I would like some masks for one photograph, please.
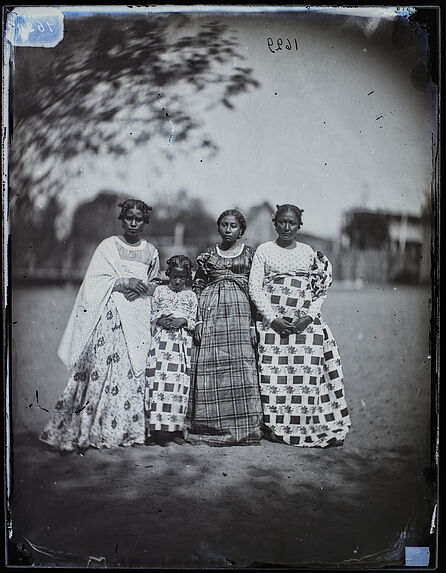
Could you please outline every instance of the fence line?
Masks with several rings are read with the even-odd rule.
[[[334,248],[324,252],[332,263],[334,280],[370,283],[389,282],[409,282],[413,283],[422,282],[427,279],[420,273],[420,260],[413,256],[406,253],[393,252],[385,250],[363,250],[355,249],[341,250]],[[17,281],[56,282],[81,282],[87,268],[17,268],[11,267],[11,273],[12,279]],[[179,249],[174,246],[163,246],[159,248],[162,262]],[[182,252],[194,258],[196,254],[194,247],[184,245]]]

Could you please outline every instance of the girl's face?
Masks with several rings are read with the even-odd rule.
[[[281,212],[276,218],[275,225],[279,238],[286,242],[289,242],[295,239],[298,233],[300,227],[298,218],[295,212],[290,210]]]
[[[142,231],[145,225],[143,212],[139,209],[135,208],[128,208],[122,220],[122,226],[124,230],[124,236],[128,242],[134,242],[138,241],[138,236]]]
[[[176,292],[183,290],[185,288],[188,278],[188,274],[185,268],[178,267],[174,267],[170,269],[169,280],[169,284],[172,289]]]
[[[241,232],[241,227],[237,217],[232,215],[228,215],[223,217],[218,225],[218,233],[222,238],[223,242],[232,243],[236,241],[239,237]]]

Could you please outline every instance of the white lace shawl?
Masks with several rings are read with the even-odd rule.
[[[119,256],[115,237],[109,237],[101,242],[93,255],[80,288],[58,350],[58,355],[67,367],[73,370],[90,338],[111,295],[118,309],[130,359],[135,375],[139,375],[144,371],[147,352],[151,342],[151,296],[140,297],[133,301],[128,301],[121,292],[112,292],[116,279],[135,277],[141,279],[146,283],[156,276],[159,270],[158,250],[148,242],[150,265],[139,262],[123,261]]]

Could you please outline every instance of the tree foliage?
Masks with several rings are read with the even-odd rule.
[[[58,269],[62,267],[67,255],[62,243],[56,237],[56,221],[61,211],[61,207],[56,197],[51,197],[42,208],[34,206],[29,194],[22,194],[17,197],[15,206],[13,238],[10,250],[13,266],[13,275],[19,275],[22,271],[26,273],[35,269],[47,268]]]
[[[243,67],[243,57],[237,48],[237,33],[222,19],[193,17],[182,15],[138,15],[124,16],[65,17],[63,41],[56,48],[16,47],[12,57],[10,95],[11,111],[10,126],[9,199],[13,265],[43,267],[62,264],[58,258],[68,246],[74,258],[82,244],[108,233],[107,216],[89,221],[89,213],[95,212],[96,203],[79,207],[73,229],[64,246],[57,238],[56,220],[64,210],[68,193],[73,193],[70,183],[70,161],[80,157],[86,161],[105,157],[124,157],[134,149],[162,135],[167,140],[173,117],[175,125],[175,144],[184,144],[182,150],[199,149],[213,153],[218,147],[207,133],[202,119],[205,111],[220,104],[232,110],[236,96],[259,85],[250,68]],[[168,219],[162,222],[154,216],[152,230],[172,224],[183,218],[186,238],[201,229],[207,233],[211,223],[201,204],[187,198],[188,209],[171,210]],[[102,196],[97,199],[99,207],[116,198]],[[71,244],[74,236],[80,245]]]
[[[259,86],[250,69],[242,65],[243,57],[237,49],[237,35],[223,20],[193,19],[184,15],[137,15],[114,17],[104,15],[79,18],[65,18],[64,40],[55,48],[16,48],[13,57],[12,90],[12,147],[10,171],[12,192],[18,189],[33,196],[39,194],[48,195],[62,190],[67,182],[51,178],[51,172],[56,162],[68,160],[81,154],[91,157],[100,154],[123,155],[162,132],[170,129],[169,119],[175,120],[175,139],[177,143],[187,141],[190,146],[212,150],[217,146],[204,131],[200,117],[205,108],[221,104],[233,109],[235,97],[249,88]],[[130,121],[132,126],[130,134],[127,127]]]

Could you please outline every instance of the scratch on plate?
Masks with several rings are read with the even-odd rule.
[[[36,393],[35,391],[36,397],[36,404],[31,403],[29,406],[31,408],[35,406],[46,412],[49,412],[49,410],[43,407],[39,404],[38,390],[36,388]]]
[[[170,133],[168,141],[168,145],[170,145],[170,143],[174,141],[175,131],[174,123],[173,122],[169,114],[165,109],[166,108],[162,107],[162,111],[164,111],[167,119],[169,121],[170,125]],[[158,94],[158,101],[160,105],[161,107],[162,105],[160,99],[160,94]]]
[[[89,567],[92,562],[100,563],[106,566],[105,556],[100,557],[90,556],[88,558],[87,567]]]
[[[430,533],[431,535],[434,533],[436,526],[437,505],[438,504],[435,504],[432,516],[431,523]]]
[[[41,546],[39,546],[35,545],[31,542],[25,537],[24,538],[31,547],[36,551],[43,554],[48,556],[52,558],[52,559],[56,559],[56,557],[52,554],[45,551],[41,550]]]

